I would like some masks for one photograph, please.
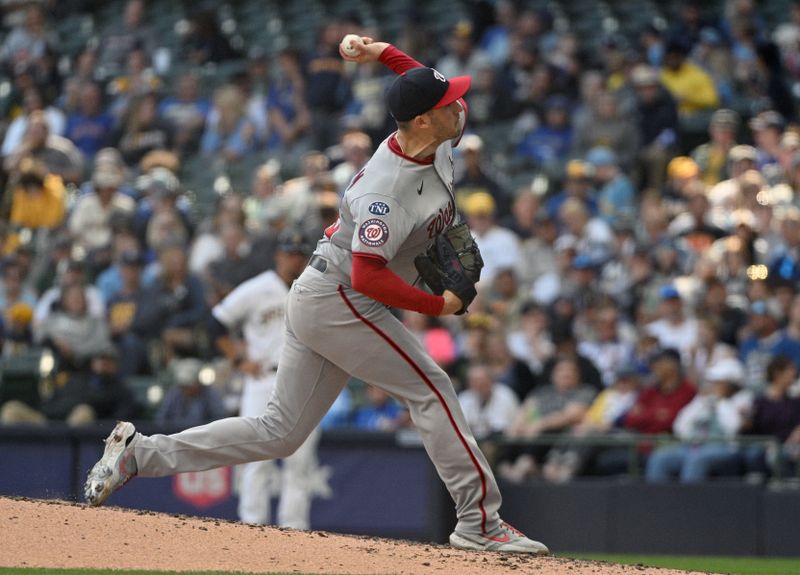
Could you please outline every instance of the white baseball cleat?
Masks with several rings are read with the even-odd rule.
[[[549,555],[549,549],[540,542],[529,539],[523,533],[506,523],[502,521],[499,526],[488,533],[474,534],[467,534],[454,531],[449,538],[450,545],[459,549],[472,550],[492,551],[522,553],[529,553],[537,555]]]
[[[105,449],[102,457],[93,467],[89,473],[84,488],[85,499],[90,506],[101,506],[112,493],[121,487],[136,474],[136,465],[133,456],[133,449],[129,446],[136,432],[133,424],[128,422],[118,422],[112,432],[105,441]]]

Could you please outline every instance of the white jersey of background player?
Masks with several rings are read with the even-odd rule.
[[[265,272],[239,285],[211,310],[214,318],[230,332],[241,327],[245,345],[243,351],[229,335],[220,336],[217,341],[220,347],[244,375],[245,380],[240,405],[240,416],[253,417],[262,413],[274,389],[278,362],[284,342],[286,302],[289,284],[302,270],[311,247],[300,233],[289,231],[281,235],[276,256],[276,269]],[[325,483],[318,467],[316,453],[320,432],[317,428],[296,452],[283,460],[282,469],[273,461],[259,461],[239,466],[240,474],[238,515],[243,522],[251,524],[268,524],[270,520],[270,500],[272,495],[280,495],[277,513],[277,525],[299,529],[309,529],[310,501]]]

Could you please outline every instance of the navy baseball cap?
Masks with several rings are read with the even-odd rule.
[[[431,110],[444,107],[464,96],[470,87],[472,79],[468,76],[458,76],[449,80],[434,68],[420,67],[411,69],[397,77],[389,88],[386,95],[387,105],[392,116],[397,121],[404,122],[412,119]]]

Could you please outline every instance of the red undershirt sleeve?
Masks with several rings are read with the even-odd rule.
[[[379,57],[379,61],[397,74],[401,74],[413,68],[425,67],[421,63],[409,56],[393,45],[390,45],[383,50]]]
[[[381,258],[374,255],[353,253],[351,276],[352,287],[357,291],[388,306],[403,309],[414,311],[427,315],[439,316],[444,306],[444,297],[430,294],[408,284],[386,266],[386,262]]]

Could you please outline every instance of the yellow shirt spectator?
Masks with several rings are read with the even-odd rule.
[[[716,87],[710,75],[696,65],[688,61],[684,61],[678,68],[674,69],[666,67],[662,68],[661,75],[662,82],[678,103],[678,110],[680,114],[690,114],[702,110],[715,108],[719,106],[719,99]]]
[[[19,184],[13,190],[10,222],[15,226],[37,229],[42,228],[52,229],[58,226],[63,222],[65,215],[65,190],[62,179],[56,175],[46,175],[42,183],[25,180],[23,175]]]

